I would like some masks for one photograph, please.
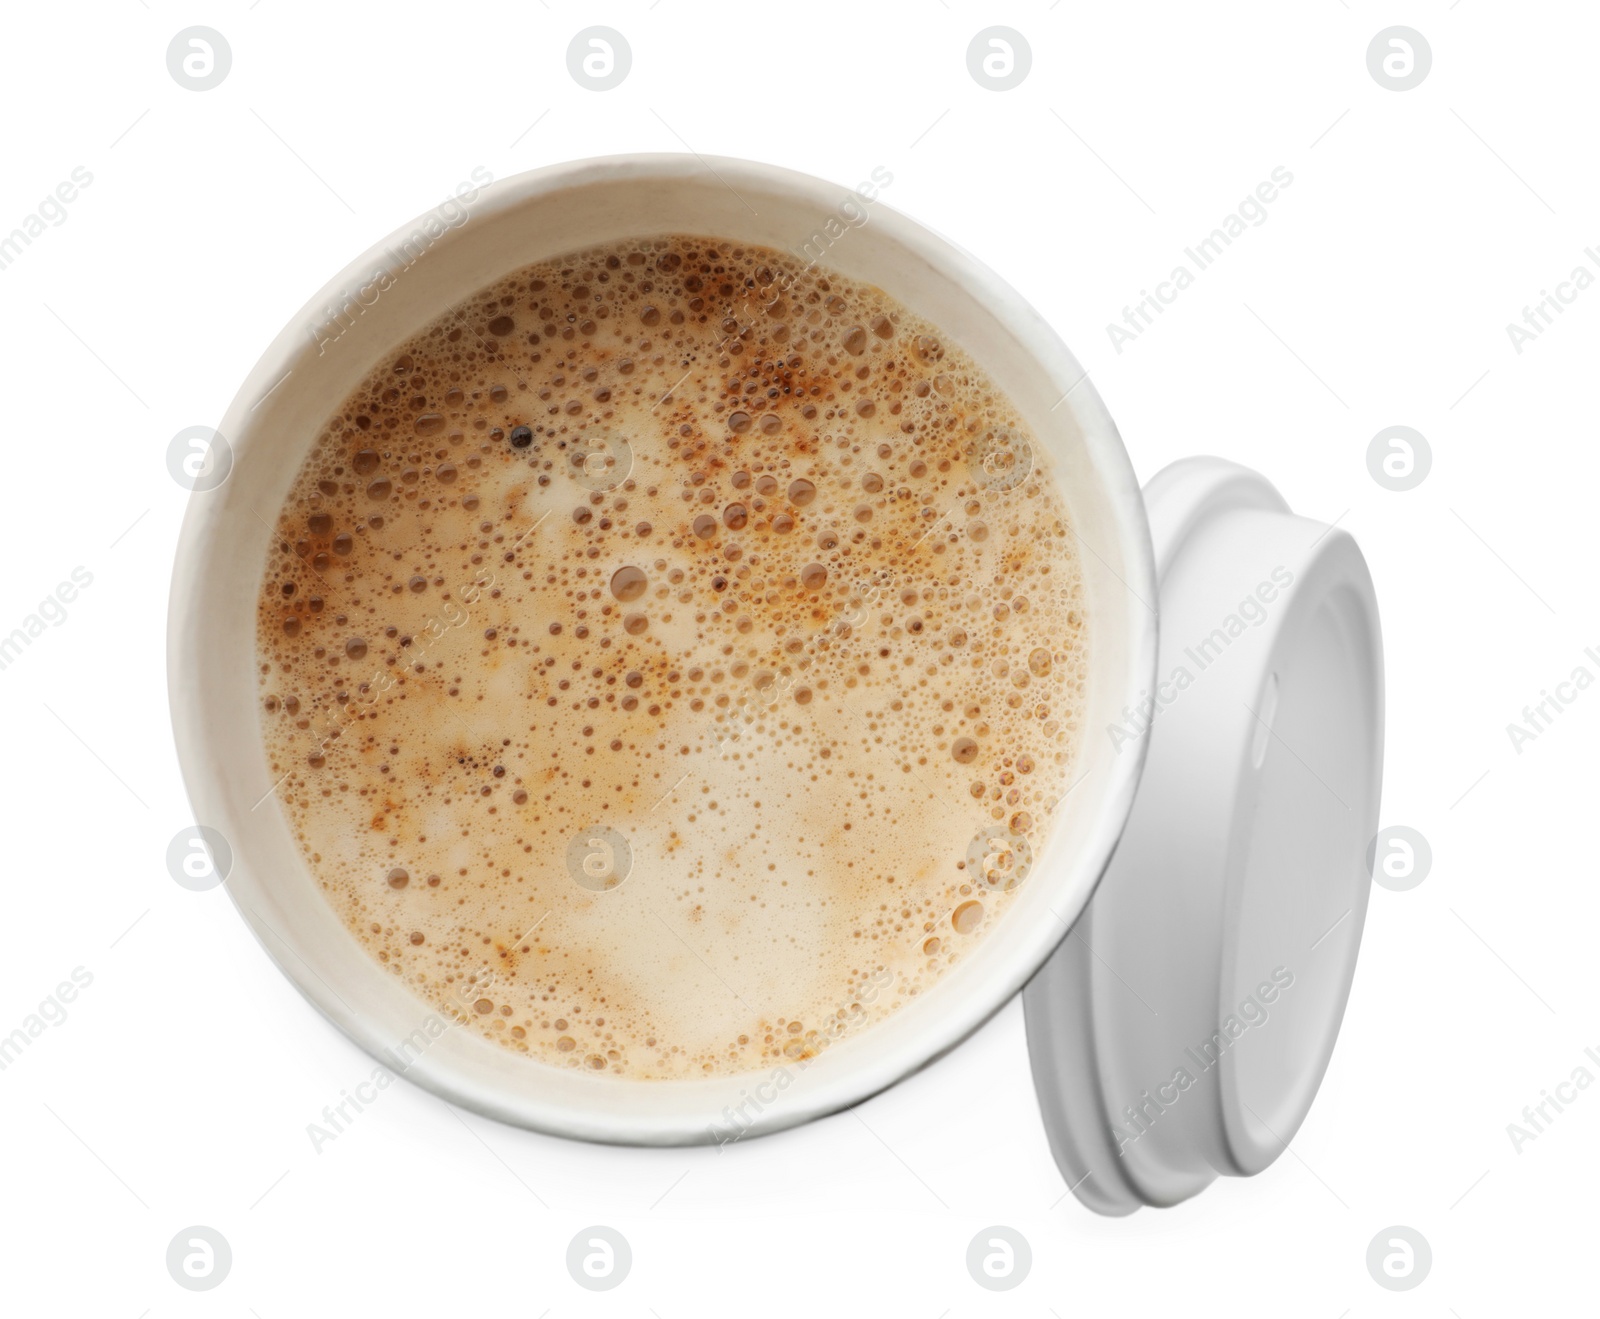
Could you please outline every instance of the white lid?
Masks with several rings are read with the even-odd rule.
[[[1144,487],[1160,586],[1158,684],[1141,709],[1125,711],[1120,729],[1092,730],[1135,754],[1134,739],[1149,737],[1145,770],[1121,842],[1089,906],[1024,994],[1030,1055],[1043,1118],[1058,1167],[1080,1201],[1106,1215],[1183,1201],[1221,1175],[1253,1175],[1274,1161],[1303,1121],[1329,1060],[1349,993],[1371,881],[1365,851],[1377,827],[1383,720],[1381,641],[1372,583],[1356,543],[1342,531],[1294,515],[1272,485],[1250,470],[1215,458],[1193,458],[1168,466]]]

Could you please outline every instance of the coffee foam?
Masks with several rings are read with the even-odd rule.
[[[539,1062],[640,1080],[728,1074],[810,1057],[925,991],[1004,917],[1071,782],[1084,698],[1086,632],[1080,572],[1067,512],[1009,402],[958,348],[880,291],[769,250],[675,235],[601,248],[516,271],[387,354],[322,431],[280,513],[257,608],[263,727],[280,803],[327,900],[372,957],[445,1012]]]

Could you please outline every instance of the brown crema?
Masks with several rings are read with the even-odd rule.
[[[928,990],[1000,922],[1043,847],[1070,782],[1081,730],[1088,630],[1070,520],[1022,421],[996,387],[943,333],[872,288],[774,251],[699,237],[669,236],[596,248],[508,274],[388,353],[321,431],[279,515],[257,606],[263,733],[281,807],[327,900],[370,955],[448,1018],[538,1062],[640,1081],[722,1075],[806,1060]]]

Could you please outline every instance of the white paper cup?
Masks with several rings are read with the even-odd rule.
[[[268,954],[316,1007],[371,1055],[441,1096],[491,1117],[566,1137],[648,1144],[705,1143],[773,1131],[849,1106],[890,1085],[956,1045],[1018,991],[1065,935],[1104,871],[1132,804],[1144,749],[1118,755],[1104,732],[1155,678],[1157,591],[1141,494],[1114,426],[1070,352],[1020,296],[964,251],[883,205],[838,185],[748,161],[645,154],[577,162],[516,176],[406,226],[338,274],[277,337],[245,382],[219,428],[233,460],[221,485],[192,494],[175,562],[169,625],[169,687],[177,747],[198,823],[222,832],[234,856],[226,887]],[[368,954],[323,897],[274,794],[260,726],[255,630],[256,599],[277,512],[321,427],[387,351],[470,294],[518,267],[602,243],[669,233],[700,234],[787,250],[880,288],[961,345],[1009,398],[1039,441],[1035,462],[1060,487],[1082,557],[1090,666],[1076,778],[1045,847],[1002,921],[932,987],[877,1024],[846,1034],[807,1062],[715,1079],[640,1081],[545,1065],[457,1027]]]

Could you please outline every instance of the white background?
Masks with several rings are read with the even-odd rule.
[[[1519,356],[1504,328],[1600,243],[1594,159],[1600,17],[1592,6],[1349,0],[1240,4],[989,3],[607,4],[348,5],[270,0],[110,0],[100,5],[8,5],[0,48],[0,234],[82,165],[94,182],[0,277],[6,488],[0,634],[19,624],[80,564],[94,582],[0,677],[7,859],[0,931],[0,1034],[20,1025],[76,966],[94,982],[0,1077],[0,1310],[20,1314],[172,1315],[499,1314],[1300,1315],[1592,1313],[1599,1086],[1517,1153],[1505,1127],[1600,1047],[1593,689],[1517,755],[1505,727],[1600,645],[1594,583],[1596,443],[1593,397],[1600,291],[1588,291]],[[1431,875],[1410,893],[1376,889],[1345,1027],[1321,1094],[1290,1152],[1256,1180],[1220,1182],[1184,1207],[1103,1221],[1063,1194],[1030,1088],[1018,1004],[944,1062],[854,1112],[725,1152],[600,1149],[502,1128],[399,1083],[319,1155],[304,1129],[372,1064],[316,1015],[258,948],[222,891],[191,894],[167,877],[166,843],[191,821],[169,738],[162,646],[167,583],[185,498],[163,462],[178,429],[216,422],[260,351],[333,271],[486,165],[497,177],[580,155],[686,148],[787,164],[851,186],[881,164],[895,176],[882,198],[969,248],[1030,298],[1092,371],[1143,478],[1192,452],[1219,453],[1263,470],[1297,510],[1347,527],[1368,555],[1383,612],[1389,701],[1382,822],[1420,828],[1435,851]],[[1255,227],[1120,356],[1105,328],[1280,164],[1295,180]],[[593,1222],[615,1226],[633,1243],[633,1274],[606,1295],[580,1290],[564,1268],[567,1241]],[[1379,1289],[1364,1267],[1368,1240],[1390,1223],[1416,1227],[1433,1245],[1432,1276],[1405,1295]],[[1016,1291],[991,1295],[966,1273],[967,1241],[996,1222],[1030,1239],[1034,1270]],[[191,1295],[166,1273],[167,1242],[191,1223],[223,1232],[235,1259],[221,1288]],[[1364,464],[1370,437],[1400,423],[1429,437],[1433,471],[1409,494],[1382,490]],[[613,92],[581,89],[565,69],[570,37],[597,22],[626,34],[634,68]],[[1367,73],[1367,43],[1391,23],[1423,31],[1435,62],[1415,91],[1386,91]],[[968,41],[997,22],[1026,35],[1034,67],[1015,91],[981,89],[965,67]],[[234,64],[219,88],[196,94],[168,75],[166,45],[191,23],[223,32]]]

